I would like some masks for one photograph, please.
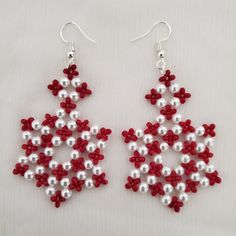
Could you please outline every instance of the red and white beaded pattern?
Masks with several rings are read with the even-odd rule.
[[[175,76],[171,74],[170,70],[166,70],[164,75],[159,78],[159,82],[156,87],[151,89],[149,93],[145,97],[151,104],[160,108],[160,113],[154,121],[147,122],[145,130],[132,128],[122,132],[123,139],[132,154],[129,160],[133,165],[134,168],[128,177],[125,187],[135,192],[149,193],[155,197],[160,197],[162,203],[177,212],[181,209],[188,200],[190,193],[196,193],[199,187],[205,188],[220,183],[221,179],[214,167],[210,162],[213,155],[210,149],[214,142],[215,132],[215,124],[204,124],[196,128],[193,127],[190,119],[185,118],[176,110],[180,105],[185,103],[187,99],[191,97],[191,94],[181,87],[175,81]],[[171,149],[177,153],[179,160],[175,168],[171,168],[165,165],[165,159],[168,158],[168,154],[162,155]],[[164,97],[167,91],[173,96],[168,103]]]
[[[102,154],[103,149],[105,149],[108,138],[112,131],[103,127],[94,126],[90,126],[88,119],[82,119],[80,113],[75,110],[77,106],[75,102],[89,96],[92,92],[88,87],[87,83],[81,81],[77,70],[77,66],[74,64],[63,70],[64,75],[61,79],[52,81],[48,88],[54,96],[58,96],[61,100],[60,107],[55,114],[46,114],[44,119],[41,123],[32,117],[21,120],[22,137],[26,142],[21,146],[24,151],[24,155],[20,156],[13,170],[13,174],[22,176],[29,181],[33,181],[37,187],[46,188],[46,194],[58,209],[63,201],[64,202],[71,197],[73,192],[79,192],[85,188],[90,189],[94,187],[97,188],[108,183],[104,172],[99,164],[104,158]],[[67,146],[70,150],[70,154],[68,154],[68,160],[60,164],[54,157],[56,153],[61,151],[59,147],[63,145]]]

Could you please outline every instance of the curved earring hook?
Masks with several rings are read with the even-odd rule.
[[[69,25],[74,25],[81,33],[86,39],[93,43],[96,43],[96,41],[87,35],[83,29],[82,31],[82,29],[76,22],[72,21],[70,22],[68,22],[61,26],[60,32],[60,36],[63,42],[67,43],[72,44],[75,42],[66,40],[64,36],[63,37],[63,32],[65,28]]]
[[[153,28],[155,28],[157,25],[162,24],[166,25],[169,31],[167,36],[162,38],[162,39],[157,40],[157,41],[159,48],[157,49],[161,50],[161,43],[168,40],[170,36],[172,31],[171,28],[170,24],[168,22],[164,21],[156,21],[158,22],[154,22],[153,24],[146,32],[139,36],[135,38],[130,40],[130,42],[134,42],[143,38],[144,38],[152,32]]]

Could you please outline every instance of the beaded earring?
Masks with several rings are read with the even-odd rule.
[[[13,170],[13,174],[22,176],[27,180],[34,181],[36,187],[46,188],[46,194],[54,204],[57,209],[61,204],[71,197],[73,192],[79,192],[85,188],[90,189],[94,187],[97,188],[108,183],[104,172],[98,163],[105,158],[102,152],[105,149],[108,138],[112,131],[103,127],[94,126],[90,126],[89,120],[82,118],[81,114],[76,110],[76,102],[79,101],[92,94],[92,92],[86,82],[82,82],[75,62],[75,48],[74,42],[68,41],[63,37],[63,31],[67,25],[74,25],[82,34],[86,38],[91,42],[96,43],[81,28],[76,22],[69,22],[61,27],[60,34],[63,41],[69,45],[69,49],[68,56],[69,60],[68,67],[63,70],[63,75],[59,80],[54,79],[48,87],[53,96],[59,97],[61,101],[55,114],[47,113],[41,123],[33,117],[27,118],[21,120],[22,137],[26,142],[21,146],[24,151],[24,155],[20,156]],[[69,160],[61,163],[54,158],[56,151],[60,152],[59,146],[67,146],[70,150]]]
[[[160,24],[164,24],[168,28],[169,32],[167,36],[157,42],[157,52],[159,59],[156,65],[161,74],[159,81],[155,88],[152,88],[145,97],[151,105],[156,106],[160,109],[160,113],[154,121],[147,122],[145,130],[131,128],[122,132],[123,139],[132,155],[129,159],[134,168],[131,172],[130,176],[128,176],[125,188],[136,192],[149,193],[154,197],[160,196],[162,203],[177,212],[181,209],[188,200],[190,193],[196,193],[199,187],[205,188],[220,183],[221,179],[214,167],[210,162],[214,154],[209,150],[214,143],[215,131],[215,124],[204,124],[195,129],[190,119],[184,118],[177,110],[178,107],[186,102],[192,95],[174,81],[176,78],[169,69],[165,69],[166,63],[164,59],[164,52],[162,49],[162,42],[168,40],[171,34],[171,27],[167,22],[161,21],[153,24],[146,33],[130,41],[135,41],[145,37],[151,32],[154,27]],[[174,150],[179,157],[179,163],[175,168],[171,168],[164,164],[168,157],[166,153],[168,149]],[[172,97],[169,102],[164,97],[166,92],[171,93]]]

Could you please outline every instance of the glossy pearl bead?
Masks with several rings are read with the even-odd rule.
[[[203,126],[201,126],[197,128],[195,132],[197,136],[202,136],[204,134],[205,130]]]
[[[200,185],[204,188],[208,187],[209,185],[209,179],[206,177],[204,177],[200,179]]]
[[[162,152],[167,151],[169,147],[169,146],[166,142],[162,142],[160,145],[160,148]]]
[[[157,107],[162,108],[165,106],[166,106],[167,103],[165,99],[163,98],[159,98],[161,99],[158,99],[157,103]]]
[[[55,146],[60,146],[62,142],[59,136],[54,136],[52,139],[52,144]]]
[[[140,171],[143,173],[147,173],[149,170],[149,165],[147,164],[142,164],[140,167]]]
[[[53,187],[50,187],[46,188],[45,192],[47,196],[51,196],[55,194],[55,188]]]
[[[149,176],[151,175],[147,176],[147,183],[150,185],[154,185],[157,181],[156,177],[154,176]]]
[[[171,197],[167,195],[166,195],[162,197],[161,200],[162,204],[166,206],[170,204],[171,202]]]
[[[194,173],[191,175],[191,179],[194,181],[199,181],[200,179],[200,174],[198,173]]]
[[[144,156],[148,154],[148,150],[146,146],[143,145],[138,148],[138,153],[139,151],[140,155]]]
[[[60,84],[65,88],[69,86],[70,82],[70,80],[68,78],[64,77],[60,79]]]
[[[68,95],[68,94],[66,90],[60,90],[58,94],[58,96],[60,99],[64,99],[69,96]]]
[[[99,166],[93,166],[93,170],[92,170],[94,175],[101,175],[102,173],[102,168]]]
[[[72,191],[68,189],[63,189],[61,192],[62,197],[66,198],[64,199],[69,199],[72,195]]]
[[[53,186],[57,184],[57,180],[56,177],[52,176],[51,175],[48,179],[48,184],[51,186]]]
[[[179,152],[183,149],[183,145],[182,142],[178,142],[174,143],[173,147],[175,151]]]
[[[38,159],[38,155],[34,153],[33,153],[31,154],[30,154],[29,158],[30,162],[35,163],[36,163]]]
[[[174,121],[172,122],[178,123],[182,121],[182,115],[180,114],[175,114],[172,119]]]
[[[105,142],[101,140],[100,139],[97,143],[97,147],[101,149],[105,149],[106,147],[106,142]]]
[[[212,147],[214,144],[214,139],[209,137],[205,139],[204,142],[207,147]]]
[[[211,165],[207,165],[205,169],[206,172],[209,173],[213,173],[215,170],[214,165],[210,164]]]
[[[53,156],[54,152],[53,148],[46,147],[44,150],[44,154],[47,156]]]
[[[156,121],[160,124],[164,123],[165,121],[165,116],[161,115],[160,115],[156,117]]]
[[[27,131],[24,131],[22,134],[22,139],[24,140],[28,140],[32,138],[32,136],[31,132]]]
[[[190,160],[191,159],[189,155],[185,154],[184,154],[180,156],[180,159],[182,163],[188,163]]]
[[[91,134],[93,135],[97,135],[99,131],[99,127],[95,125],[96,126],[92,126],[90,130]]]
[[[164,193],[171,193],[173,190],[173,186],[170,184],[166,184],[163,186],[163,190],[166,192]]]
[[[91,153],[92,152],[94,152],[96,148],[96,145],[94,143],[90,142],[89,142],[86,147],[86,150]]]
[[[31,125],[34,130],[39,130],[41,127],[41,125],[39,121],[35,120],[34,120]]]
[[[144,134],[143,130],[142,129],[138,129],[135,131],[135,135],[139,138],[142,138]]]
[[[75,130],[77,126],[75,121],[73,120],[71,120],[67,122],[67,125],[68,129],[72,130],[71,131]]]
[[[59,119],[55,122],[55,126],[58,128],[61,128],[65,126],[65,121],[63,119]]]
[[[34,177],[34,172],[30,170],[27,170],[24,174],[24,178],[27,180],[32,180]]]
[[[84,171],[78,171],[77,174],[77,178],[80,180],[85,180],[86,178],[86,172]]]
[[[166,167],[163,167],[162,171],[161,171],[164,176],[169,176],[171,172],[171,169],[169,167],[165,166]]]
[[[86,160],[84,163],[85,168],[89,170],[93,168],[93,162],[90,160]]]
[[[183,202],[187,202],[189,198],[188,194],[183,192],[184,193],[180,193],[178,197],[179,197],[179,199]]]
[[[186,140],[191,141],[196,141],[196,135],[194,133],[190,133],[186,136]]]
[[[197,143],[196,151],[199,153],[203,152],[205,148],[205,145],[202,143]]]
[[[172,98],[170,102],[170,104],[176,108],[180,106],[180,100],[177,98]]]
[[[57,168],[58,164],[59,163],[55,160],[51,160],[49,163],[49,167],[52,169],[53,169]]]
[[[25,164],[29,161],[28,160],[27,157],[23,156],[20,156],[18,159],[18,163]]]
[[[178,83],[173,83],[170,87],[170,89],[171,93],[175,93],[179,91],[180,87]]]
[[[70,93],[69,96],[73,101],[78,101],[79,97],[79,94],[76,92],[74,91]]]
[[[42,145],[41,144],[41,138],[37,136],[35,137],[33,137],[32,140],[32,144],[36,146]]]
[[[139,186],[139,191],[142,193],[147,193],[149,188],[149,187],[147,183],[141,183]]]
[[[184,192],[186,188],[186,184],[182,182],[180,183],[178,183],[176,187],[176,190],[180,192]]]
[[[93,180],[90,178],[89,178],[85,180],[85,187],[89,189],[94,187]]]
[[[42,126],[41,131],[42,134],[46,135],[50,133],[50,128],[47,126]]]
[[[62,118],[65,116],[65,112],[64,109],[60,108],[61,109],[57,109],[56,112],[57,117]]]
[[[81,134],[81,138],[84,140],[88,140],[92,137],[91,136],[89,131],[83,131]]]
[[[73,121],[74,120],[78,119],[80,115],[78,111],[71,111],[70,113],[70,117]]]
[[[80,155],[78,151],[76,150],[72,150],[70,154],[70,158],[73,159],[77,159],[79,156]]]
[[[143,139],[144,143],[147,143],[145,144],[153,142],[153,136],[149,134],[147,134],[143,136]]]
[[[74,77],[76,78],[73,78],[71,82],[72,86],[76,88],[77,87],[81,84],[81,79],[80,81],[79,77]]]
[[[162,164],[160,163],[163,163],[163,160],[161,155],[156,155],[154,158],[154,162]]]
[[[71,162],[67,161],[68,162],[64,162],[62,165],[64,170],[69,171],[72,167]]]
[[[175,172],[179,175],[183,175],[184,173],[184,168],[181,166],[177,166],[179,167],[175,168]]]
[[[172,131],[176,134],[178,135],[181,134],[182,131],[182,127],[178,125],[174,125],[172,128]]]
[[[140,177],[140,175],[141,175],[139,170],[135,169],[131,171],[130,176],[135,179]]]
[[[76,141],[74,137],[69,137],[66,141],[67,146],[72,147],[75,143]]]
[[[166,92],[166,86],[163,84],[158,84],[156,88],[158,93],[163,94]]]
[[[69,186],[70,182],[69,178],[64,178],[60,181],[60,185],[65,188]]]
[[[162,136],[166,134],[167,132],[167,128],[166,127],[161,125],[158,129],[158,134]]]
[[[196,163],[196,167],[200,170],[204,170],[206,166],[205,162],[203,161],[199,161]]]
[[[36,166],[35,173],[38,174],[43,174],[45,172],[45,168],[42,166]]]
[[[138,146],[137,148],[137,143],[135,142],[131,142],[128,144],[128,148],[130,151],[134,151],[137,150]]]

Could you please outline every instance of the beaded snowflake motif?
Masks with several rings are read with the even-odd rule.
[[[74,64],[63,70],[64,76],[59,80],[54,79],[48,88],[54,96],[58,96],[61,100],[60,107],[55,114],[46,114],[44,119],[41,123],[32,117],[21,120],[22,138],[27,141],[21,146],[24,151],[24,155],[20,156],[13,170],[13,174],[25,177],[28,180],[35,181],[36,187],[46,187],[46,193],[57,208],[64,202],[71,197],[73,192],[79,192],[85,188],[90,189],[94,187],[97,188],[108,183],[104,172],[99,164],[104,158],[102,151],[105,149],[108,138],[112,131],[103,127],[94,126],[90,126],[88,119],[82,120],[79,112],[75,110],[77,106],[75,102],[84,98],[92,94],[92,91],[88,87],[87,83],[81,81],[77,70],[77,66]],[[56,150],[62,145],[66,145],[71,150],[69,160],[62,163],[60,163],[54,158]]]
[[[170,70],[166,70],[164,75],[159,78],[159,82],[156,87],[151,89],[145,97],[151,104],[160,108],[160,113],[154,122],[147,122],[145,130],[131,128],[122,132],[124,140],[132,154],[129,160],[134,167],[127,179],[127,182],[124,187],[135,192],[139,191],[143,193],[149,192],[153,197],[160,196],[162,203],[177,212],[181,209],[188,200],[190,193],[196,193],[199,187],[205,188],[220,183],[221,179],[214,167],[210,162],[213,155],[209,148],[214,144],[215,130],[215,124],[204,124],[197,128],[193,127],[190,119],[183,120],[182,115],[177,112],[177,108],[191,97],[190,93],[186,92],[185,88],[180,88],[179,84],[175,83],[175,76],[171,74]],[[179,163],[174,169],[164,165],[165,159],[161,154],[166,152],[170,147],[179,154]],[[172,97],[168,103],[164,96],[165,92],[169,91]],[[169,129],[165,124],[169,125],[174,123]]]

